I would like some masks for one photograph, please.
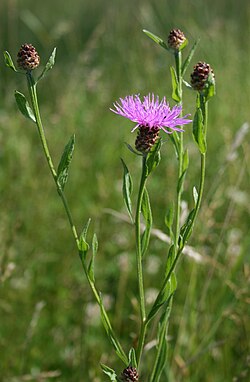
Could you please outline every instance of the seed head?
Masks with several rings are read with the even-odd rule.
[[[214,74],[212,69],[209,64],[200,61],[194,66],[194,70],[191,74],[191,84],[194,90],[200,91],[204,90],[207,84],[209,85],[209,81],[214,83]]]
[[[23,44],[20,49],[17,55],[17,63],[19,67],[27,71],[33,70],[37,68],[38,67],[40,62],[40,58],[36,50],[32,45],[33,44]]]
[[[168,39],[168,44],[169,48],[173,49],[174,50],[179,50],[179,49],[181,46],[186,40],[186,38],[183,32],[179,29],[172,29],[169,34]]]
[[[139,375],[135,367],[129,366],[125,369],[124,369],[121,375],[121,378],[123,382],[138,382],[139,380]]]

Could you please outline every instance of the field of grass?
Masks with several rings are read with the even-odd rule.
[[[126,215],[121,193],[122,171],[120,157],[124,158],[137,185],[140,164],[124,145],[125,141],[133,145],[135,136],[130,133],[132,124],[112,114],[109,109],[117,98],[128,94],[153,92],[171,99],[171,83],[169,68],[173,58],[143,34],[142,29],[147,29],[166,39],[171,28],[177,27],[183,30],[191,45],[201,39],[191,65],[201,60],[210,63],[216,76],[217,94],[209,104],[207,173],[203,203],[190,244],[200,256],[196,259],[185,254],[178,268],[178,284],[169,331],[169,364],[161,382],[248,382],[250,377],[249,281],[250,277],[250,205],[249,201],[250,149],[249,113],[250,91],[249,61],[250,57],[250,3],[246,0],[177,1],[167,0],[93,0],[65,2],[60,1],[3,0],[0,4],[0,47],[15,56],[21,44],[27,42],[36,46],[44,65],[55,45],[58,49],[56,66],[40,84],[39,95],[42,115],[51,151],[57,164],[65,144],[72,133],[76,132],[76,146],[66,191],[77,226],[81,229],[90,216],[92,220],[90,231],[97,233],[100,247],[96,262],[97,284],[103,295],[107,309],[126,351],[132,346],[137,327],[136,316],[137,311],[133,228],[114,212]],[[13,94],[15,89],[26,93],[25,78],[6,69],[2,58],[0,66],[0,182],[1,197],[0,244],[0,382],[34,381],[97,382],[106,380],[99,366],[100,361],[118,370],[122,368],[111,351],[99,318],[99,312],[83,274],[63,210],[47,168],[35,126],[21,116],[16,107]],[[162,160],[149,185],[155,228],[164,231],[164,211],[174,196],[177,172],[174,150],[170,142],[163,147]],[[149,306],[157,289],[168,246],[153,236],[145,263],[146,274],[145,283]],[[183,213],[190,209],[192,185],[196,184],[199,168],[199,156],[192,140],[191,127],[186,127],[185,143],[190,153],[189,173],[183,196]],[[147,372],[150,368],[151,346],[156,331],[153,327],[148,337],[142,381],[146,380]],[[184,95],[185,113],[194,112],[195,94],[186,90]],[[186,76],[188,81],[192,65]]]

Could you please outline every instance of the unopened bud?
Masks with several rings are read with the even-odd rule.
[[[209,64],[200,61],[194,66],[194,70],[191,74],[191,84],[194,90],[201,91],[205,89],[205,87],[210,85],[210,83],[214,82],[214,74],[212,69]]]
[[[33,44],[23,44],[20,49],[17,55],[17,63],[19,67],[27,71],[33,70],[38,67],[40,62],[40,58],[36,50],[32,45]]]
[[[179,50],[179,49],[186,40],[186,38],[183,32],[179,29],[172,29],[169,34],[168,39],[168,44],[169,48],[173,49],[174,50]]]
[[[124,369],[121,375],[121,378],[123,382],[138,382],[139,380],[139,375],[135,367],[129,366],[125,369]]]

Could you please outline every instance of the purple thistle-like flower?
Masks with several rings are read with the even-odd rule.
[[[127,118],[136,123],[136,126],[132,129],[132,133],[138,127],[142,128],[144,127],[151,131],[155,132],[161,130],[169,134],[175,131],[183,131],[180,126],[193,122],[185,117],[190,116],[179,117],[182,110],[182,106],[175,106],[171,109],[165,97],[160,101],[158,96],[153,94],[149,94],[143,97],[143,101],[141,100],[139,95],[133,95],[125,97],[124,99],[120,98],[119,101],[114,103],[114,109],[109,109],[113,112],[126,118]]]

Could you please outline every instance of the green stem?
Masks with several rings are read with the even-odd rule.
[[[60,185],[57,180],[57,173],[54,166],[49,150],[44,130],[41,119],[38,102],[36,87],[36,82],[35,82],[31,72],[27,72],[28,87],[31,99],[32,105],[36,120],[36,124],[38,129],[39,136],[42,144],[43,149],[48,165],[53,178],[56,185],[57,191],[61,199],[64,206],[71,229],[74,238],[77,246],[84,271],[91,289],[98,304],[101,310],[105,328],[109,336],[111,333],[113,337],[115,337],[114,332],[111,325],[107,314],[102,304],[100,296],[94,282],[90,279],[86,265],[82,257],[82,253],[79,249],[80,245],[79,246],[80,242],[75,225],[74,226],[72,215],[70,210],[68,204],[66,197]],[[121,346],[118,339],[116,345],[121,355],[120,359],[121,358],[126,365],[128,360],[126,355]]]
[[[59,195],[63,203],[74,238],[78,248],[79,246],[79,240],[75,225],[74,225],[71,213],[68,204],[67,200],[61,187],[57,181],[57,173],[54,166],[49,150],[45,135],[44,129],[42,123],[39,108],[36,88],[36,84],[32,75],[31,72],[27,72],[27,78],[29,91],[34,112],[36,120],[36,123],[38,130],[43,149],[49,168],[54,180]]]
[[[146,329],[146,318],[145,301],[143,279],[142,261],[141,238],[141,226],[140,221],[142,200],[146,182],[147,176],[146,160],[146,156],[143,156],[142,163],[142,169],[141,178],[138,195],[135,220],[135,227],[136,249],[136,254],[137,272],[139,295],[139,299],[141,322],[141,326],[137,350],[137,362],[139,366],[141,356],[143,349],[145,339]]]
[[[200,207],[203,193],[205,180],[205,176],[206,158],[206,153],[201,153],[200,176],[200,181],[198,195],[193,218],[191,229],[193,229],[194,224]],[[208,111],[208,103],[204,97],[200,94],[199,93],[200,101],[200,105],[203,117],[203,122],[204,132],[205,142],[207,139],[207,131]]]
[[[183,190],[183,186],[179,187],[177,185],[177,190],[176,209],[175,232],[175,242],[174,240],[175,248],[175,249],[177,253],[178,239],[180,231],[180,223],[181,203],[181,199]],[[179,104],[180,105],[182,105],[182,68],[181,70],[182,64],[182,55],[181,51],[177,51],[175,54],[176,74],[177,74],[178,86],[178,91],[180,99]],[[178,145],[179,145],[178,150],[178,184],[183,172],[183,136],[182,132],[179,136]],[[182,114],[181,112],[180,117]]]
[[[189,227],[189,229],[187,233],[187,237],[188,237],[194,226],[200,207],[203,194],[204,187],[205,181],[206,159],[206,153],[201,153],[200,162],[200,179],[197,202],[194,209],[194,213],[192,219],[192,223]],[[205,139],[206,140],[207,127],[208,111],[208,104],[206,100],[200,94],[200,104],[203,116],[204,133]],[[169,271],[164,280],[162,290],[161,288],[161,292],[169,279],[172,273],[175,269],[178,261],[185,245],[185,243],[184,243],[179,247],[178,247],[174,262],[173,263]]]

